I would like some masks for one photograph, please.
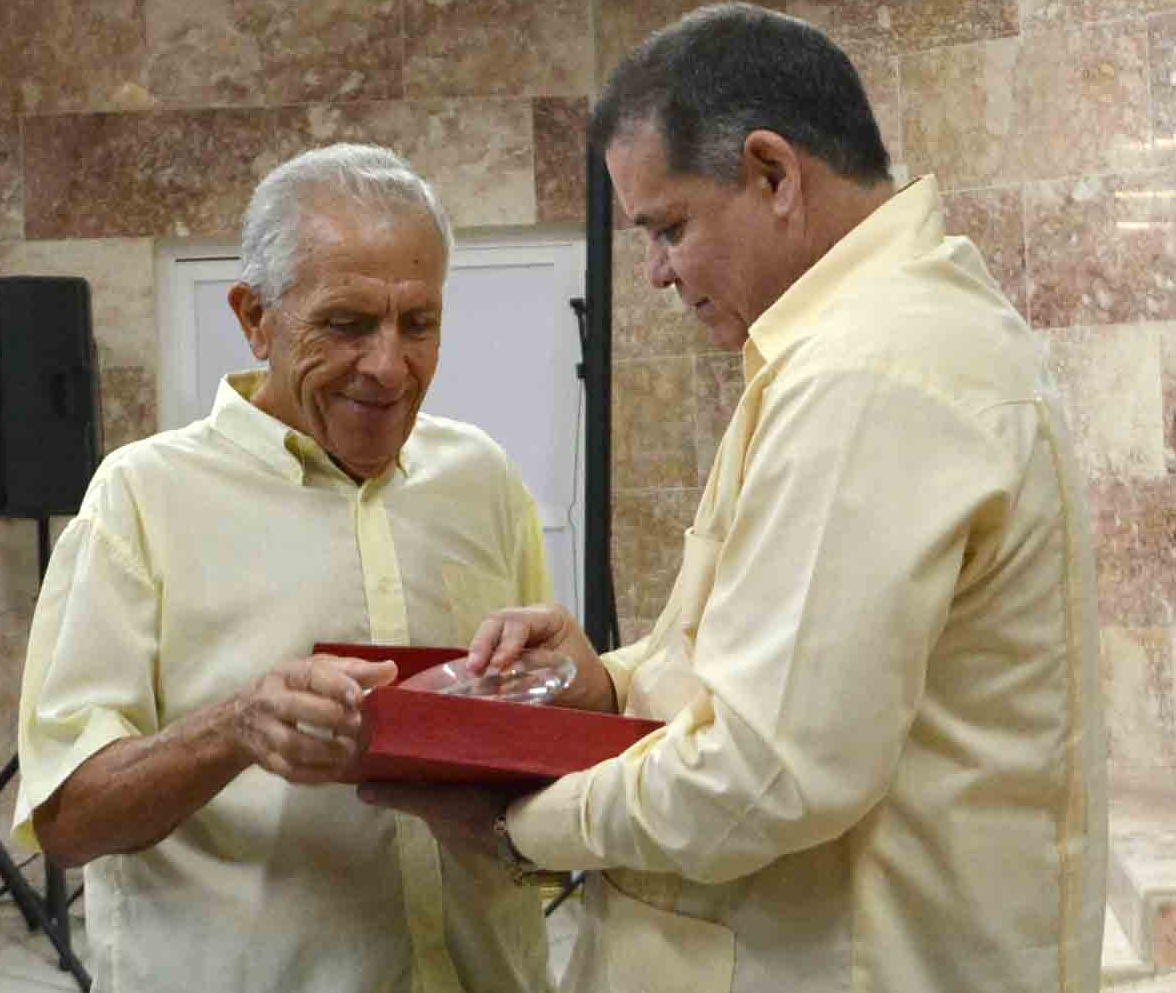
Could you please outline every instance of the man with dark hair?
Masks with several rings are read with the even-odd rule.
[[[945,236],[939,193],[931,176],[896,191],[861,83],[844,54],[812,26],[744,3],[703,9],[651,37],[614,72],[591,125],[625,211],[649,235],[648,274],[655,287],[674,288],[722,348],[743,351],[746,386],[716,457],[668,604],[649,637],[600,659],[568,613],[555,608],[510,609],[487,619],[471,647],[478,662],[498,668],[527,646],[558,650],[579,663],[576,704],[665,720],[666,726],[624,754],[509,805],[495,821],[504,858],[522,868],[589,869],[584,925],[564,986],[578,993],[776,993],[1096,993],[1104,905],[1105,793],[1093,563],[1079,477],[1041,346],[965,239]],[[452,805],[471,844],[489,835],[489,798]],[[447,831],[439,804],[425,813]]]

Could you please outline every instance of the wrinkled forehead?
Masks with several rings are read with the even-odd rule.
[[[294,286],[346,275],[415,280],[439,287],[444,283],[448,266],[447,245],[427,209],[411,203],[404,204],[403,209],[371,212],[347,203],[330,202],[313,204],[299,214],[296,254],[292,271]]]

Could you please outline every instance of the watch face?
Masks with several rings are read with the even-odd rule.
[[[527,704],[549,704],[572,683],[576,674],[576,665],[571,659],[551,652],[534,651],[523,653],[514,663],[502,670],[475,674],[470,670],[468,657],[437,665],[397,684],[400,688],[460,696]]]

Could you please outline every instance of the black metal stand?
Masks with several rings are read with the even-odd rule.
[[[40,928],[49,939],[59,955],[59,966],[73,975],[82,991],[89,991],[91,986],[90,976],[71,948],[68,909],[70,901],[66,892],[64,871],[45,858],[45,894],[43,898],[28,881],[2,844],[0,844],[0,875],[31,931]],[[43,580],[50,556],[49,518],[37,518],[40,576]],[[0,790],[6,787],[16,774],[19,767],[19,757],[14,755],[0,772]]]
[[[586,422],[585,482],[584,629],[598,652],[620,647],[611,564],[611,428],[612,186],[602,154],[590,149],[587,160],[587,215],[586,332],[584,350]]]

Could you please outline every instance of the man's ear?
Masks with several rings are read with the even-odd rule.
[[[272,343],[268,328],[263,327],[265,308],[256,292],[245,283],[237,282],[232,285],[228,292],[228,302],[236,316],[253,354],[260,361],[269,360]]]
[[[800,159],[792,143],[774,131],[762,129],[750,132],[744,141],[743,154],[744,164],[749,181],[763,184],[772,197],[774,211],[780,216],[786,216],[792,212],[800,201],[802,176]]]

